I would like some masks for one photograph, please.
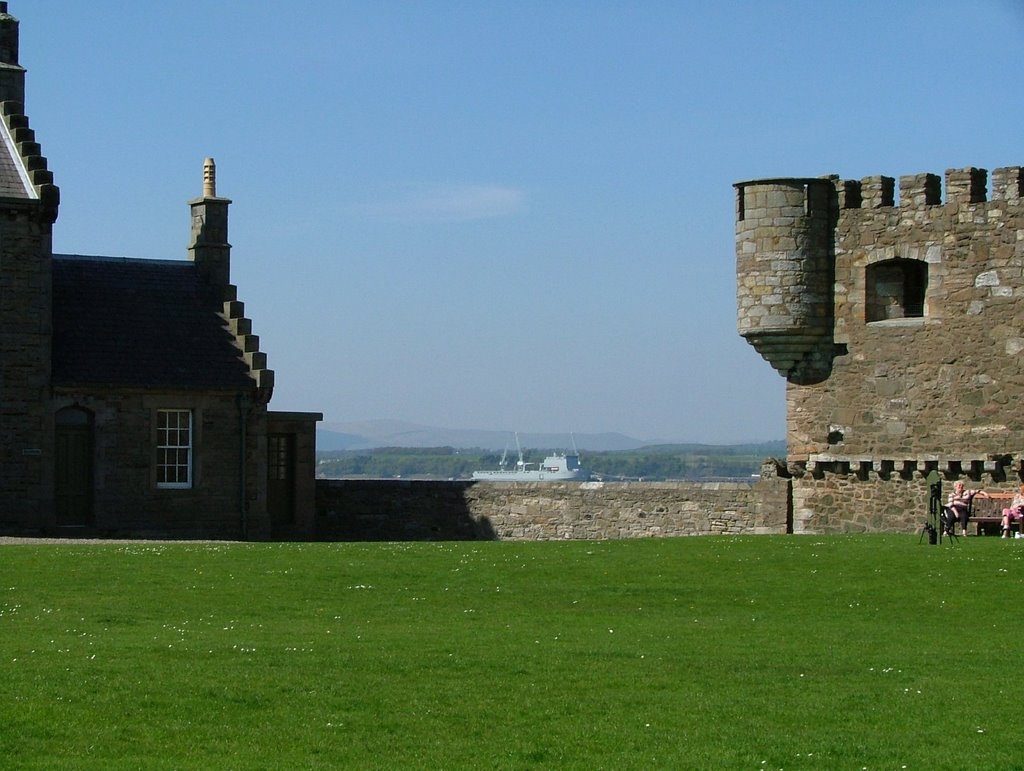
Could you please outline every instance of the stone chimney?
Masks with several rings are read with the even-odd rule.
[[[189,258],[196,264],[201,273],[209,283],[226,287],[230,282],[230,245],[228,241],[228,208],[231,202],[229,199],[216,197],[216,168],[213,158],[208,158],[204,161],[203,178],[203,194],[201,198],[190,201],[192,224]]]
[[[0,2],[0,102],[11,101],[23,106],[25,95],[25,70],[18,64],[19,52],[19,20],[8,13],[8,2]]]

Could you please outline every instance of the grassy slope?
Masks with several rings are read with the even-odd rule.
[[[1022,686],[1013,664],[1024,627],[1015,608],[1024,580],[1022,543],[967,538],[958,546],[926,546],[909,536],[700,538],[618,542],[498,543],[0,546],[0,755],[10,767],[51,768],[398,768],[696,768],[1020,768],[1024,747],[1017,721]]]

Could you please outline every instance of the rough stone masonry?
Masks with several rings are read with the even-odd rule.
[[[848,181],[835,177],[756,180],[736,183],[737,329],[787,381],[787,467],[790,477],[794,532],[892,531],[920,527],[928,497],[922,479],[934,468],[948,481],[963,478],[969,486],[1010,491],[1020,485],[1024,470],[1024,417],[1017,406],[1024,395],[1024,174],[1019,166],[996,169],[991,175],[979,168],[952,169],[945,172],[945,197],[940,176],[926,173],[895,178],[880,176]]]

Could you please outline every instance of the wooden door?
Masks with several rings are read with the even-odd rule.
[[[294,524],[295,444],[295,436],[290,434],[270,434],[268,438],[269,457],[268,462],[268,484],[267,497],[269,514],[272,527],[286,526]]]

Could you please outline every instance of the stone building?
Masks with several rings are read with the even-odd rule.
[[[902,530],[921,526],[927,498],[923,477],[934,469],[947,480],[963,478],[970,487],[1010,490],[1020,484],[1024,463],[1024,417],[1014,407],[1024,394],[1024,173],[1018,166],[987,171],[976,168],[947,170],[943,196],[941,178],[933,174],[906,175],[897,181],[885,175],[845,181],[837,177],[768,179],[736,183],[737,324],[739,333],[787,380],[787,469],[791,479],[790,529],[796,532]]]
[[[151,260],[52,254],[52,234],[59,207],[59,191],[24,112],[25,71],[19,64],[19,27],[0,1],[0,448],[0,532],[243,538],[300,537],[313,533],[315,429],[319,414],[269,412],[274,378],[230,280],[229,199],[217,197],[214,162],[204,164],[203,196],[191,201],[191,239],[186,260]]]

